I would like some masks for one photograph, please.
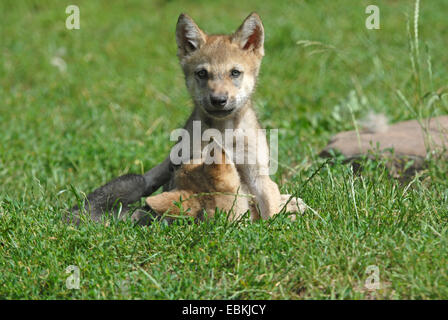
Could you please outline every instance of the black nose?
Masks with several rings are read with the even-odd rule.
[[[223,107],[226,105],[228,98],[228,96],[226,95],[210,95],[210,99],[211,103],[214,107]]]

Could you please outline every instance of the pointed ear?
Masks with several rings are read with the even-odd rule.
[[[232,37],[233,41],[239,44],[240,48],[244,50],[249,50],[262,56],[264,55],[264,30],[261,19],[258,14],[254,12],[249,15],[235,33]]]
[[[179,17],[176,28],[176,38],[178,49],[178,56],[181,58],[199,49],[206,41],[206,35],[188,15],[182,13]]]

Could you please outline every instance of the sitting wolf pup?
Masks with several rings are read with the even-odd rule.
[[[234,146],[242,137],[244,144],[243,159],[247,160],[252,155],[248,151],[251,146],[256,145],[255,163],[247,161],[240,162],[241,153],[236,152],[232,153],[232,166],[231,173],[223,176],[232,185],[230,177],[239,179],[240,189],[253,196],[253,200],[259,210],[251,211],[252,219],[269,219],[279,212],[283,200],[277,185],[269,176],[269,150],[265,135],[261,140],[258,134],[260,127],[251,101],[264,52],[264,30],[260,17],[255,13],[251,13],[234,34],[228,35],[208,35],[200,29],[194,21],[186,14],[180,14],[176,28],[177,54],[184,73],[187,88],[193,100],[195,107],[184,128],[189,134],[191,150],[189,155],[194,155],[194,123],[200,123],[201,136],[205,130],[213,129],[223,136],[228,129],[234,132],[232,137]],[[151,194],[163,185],[165,191],[178,190],[173,193],[166,193],[147,200],[155,207],[165,208],[171,204],[175,193],[184,188],[193,190],[195,186],[178,178],[182,173],[176,173],[169,155],[164,161],[143,175],[125,175],[96,190],[88,196],[84,206],[94,220],[98,220],[103,212],[120,200],[125,208],[131,203]],[[192,171],[206,174],[217,173],[213,169],[226,171],[229,167],[211,167],[206,170],[185,165],[180,167],[182,172],[188,167]],[[216,196],[213,201],[204,203],[206,207],[213,203],[221,205],[220,197]],[[138,222],[140,216],[143,220],[144,215],[135,214],[134,219]],[[76,206],[71,212],[78,215],[80,210]],[[199,145],[203,149],[207,144],[202,140]],[[181,181],[188,184],[180,186]],[[164,198],[171,200],[165,203]],[[226,147],[230,141],[225,141]],[[206,179],[195,176],[196,179]]]

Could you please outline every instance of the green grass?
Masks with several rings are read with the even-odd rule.
[[[421,1],[418,41],[414,34],[414,1],[377,2],[381,10],[381,30],[367,30],[364,25],[368,1],[249,1],[234,3],[227,1],[76,1],[81,11],[81,30],[70,31],[65,28],[65,8],[69,3],[58,1],[0,1],[0,298],[61,299],[172,299],[347,299],[352,298],[421,299],[448,298],[447,245],[448,192],[447,165],[441,160],[429,159],[428,168],[404,184],[389,177],[383,164],[366,161],[364,170],[359,176],[341,162],[324,166],[309,182],[305,182],[323,162],[316,156],[334,133],[355,128],[352,118],[361,119],[369,110],[385,113],[393,122],[421,116],[447,114],[448,100],[446,94],[429,107],[428,100],[448,83],[446,44],[448,1]],[[280,128],[279,160],[282,165],[274,178],[285,192],[297,192],[316,213],[309,211],[294,222],[282,217],[271,221],[247,222],[229,225],[222,215],[205,223],[191,224],[180,221],[172,226],[156,223],[150,227],[138,227],[111,219],[105,224],[86,223],[76,229],[61,222],[61,215],[76,202],[71,187],[86,194],[114,177],[130,172],[142,173],[164,159],[170,148],[169,132],[181,126],[191,111],[191,105],[177,60],[174,34],[175,24],[180,11],[189,13],[206,32],[232,32],[252,10],[262,15],[266,31],[265,56],[255,100],[261,122],[267,128]],[[364,291],[368,265],[378,265],[382,288],[374,292]],[[79,290],[67,290],[65,268],[70,265],[80,266],[81,284]],[[320,41],[326,50],[310,54],[323,46],[305,47],[296,43],[301,40]],[[60,72],[50,61],[58,55],[67,63],[66,72]],[[419,53],[409,45],[419,42]],[[410,107],[398,96],[400,91]]]

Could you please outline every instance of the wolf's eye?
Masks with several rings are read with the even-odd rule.
[[[197,76],[201,79],[205,79],[207,76],[207,71],[205,69],[201,69],[203,70],[200,70],[196,72]]]
[[[231,72],[231,76],[235,78],[239,77],[241,73],[241,72],[235,69],[234,68]]]

